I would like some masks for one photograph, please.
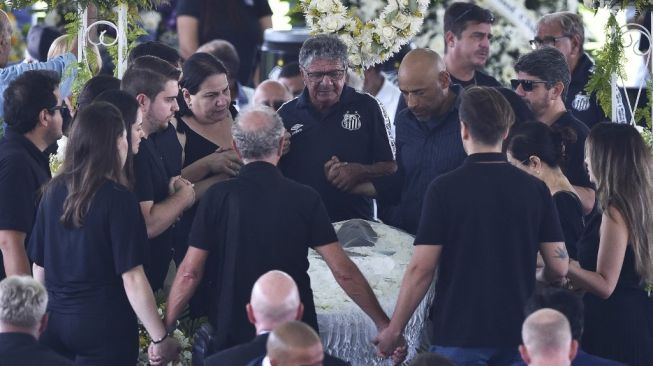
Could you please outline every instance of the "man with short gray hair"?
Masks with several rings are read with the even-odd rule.
[[[189,248],[179,268],[167,301],[166,326],[173,326],[204,275],[204,267],[211,271],[207,275],[214,280],[209,315],[209,321],[217,331],[214,344],[214,352],[249,341],[257,335],[244,310],[250,298],[250,291],[259,276],[273,269],[280,270],[290,275],[297,285],[301,301],[304,306],[303,320],[317,330],[317,318],[308,273],[308,249],[313,248],[323,257],[340,285],[370,317],[380,330],[389,322],[368,283],[340,245],[319,195],[311,188],[285,178],[276,166],[282,154],[285,129],[277,113],[269,107],[251,106],[241,113],[232,127],[234,148],[245,164],[237,177],[216,184],[208,190],[200,203],[189,237]]]
[[[73,366],[72,362],[60,356],[43,346],[39,344],[37,340],[47,326],[47,319],[46,310],[48,299],[46,290],[38,281],[28,276],[11,276],[0,281],[0,365],[9,365],[38,366],[44,365],[53,366]]]
[[[352,193],[360,183],[392,174],[397,170],[394,158],[394,143],[390,135],[390,123],[387,115],[376,99],[345,85],[348,66],[348,51],[346,46],[336,35],[323,35],[313,36],[304,42],[299,55],[300,68],[306,87],[299,96],[281,107],[279,112],[291,137],[292,146],[289,152],[283,156],[279,166],[285,176],[316,189],[325,203],[331,222],[355,218],[372,219],[373,215],[371,198]],[[338,165],[332,169],[337,162],[348,163]]]
[[[526,318],[522,327],[522,336],[523,344],[519,346],[520,353],[525,363],[534,366],[569,366],[576,355],[578,345],[577,341],[573,340],[571,334],[571,330],[569,322],[563,314],[556,310],[545,308],[533,313]]]

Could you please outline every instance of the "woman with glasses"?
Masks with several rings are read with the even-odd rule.
[[[581,202],[575,190],[561,169],[565,161],[565,147],[574,142],[576,138],[573,130],[551,128],[544,123],[536,122],[527,122],[514,126],[504,144],[504,149],[507,153],[508,161],[524,171],[542,180],[548,187],[555,202],[564,236],[568,254],[572,258],[577,259],[576,241],[581,237],[584,226],[582,207]]]
[[[75,125],[71,132],[61,173],[47,185],[38,212],[29,246],[30,256],[34,263],[34,276],[46,285],[49,296],[49,325],[40,340],[57,352],[73,360],[79,365],[134,365],[138,357],[138,327],[136,317],[140,319],[153,341],[151,357],[154,364],[176,357],[179,344],[168,335],[156,308],[156,303],[142,266],[147,235],[136,197],[129,191],[123,170],[128,151],[126,133],[120,112],[111,104],[94,103],[80,111]]]
[[[582,342],[583,349],[592,354],[622,362],[630,366],[648,366],[653,365],[653,238],[653,164],[650,151],[636,129],[631,125],[611,123],[600,123],[592,129],[586,143],[585,161],[588,167],[591,180],[596,184],[598,203],[602,211],[589,221],[586,230],[578,244],[578,260],[570,263],[568,276],[575,286],[585,290],[585,326]]]

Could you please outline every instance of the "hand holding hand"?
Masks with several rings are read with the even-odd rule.
[[[394,331],[389,326],[381,330],[373,342],[377,347],[378,354],[383,357],[392,357],[395,364],[399,363],[404,360],[397,362],[401,357],[405,358],[406,348],[406,343],[401,332]]]
[[[151,365],[155,366],[160,365],[164,365],[171,361],[177,361],[181,348],[180,344],[173,336],[168,336],[161,342],[157,344],[150,344],[148,351],[149,360]]]
[[[208,160],[209,168],[212,174],[225,174],[232,177],[237,175],[243,163],[237,153],[232,148],[220,148],[213,153],[207,156]]]
[[[364,169],[362,165],[357,163],[341,162],[334,155],[325,165],[325,174],[328,181],[339,189],[346,192],[350,192],[362,182],[363,178]]]

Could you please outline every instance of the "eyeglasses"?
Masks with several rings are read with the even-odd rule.
[[[515,90],[521,85],[523,90],[527,92],[533,91],[535,83],[536,84],[547,84],[551,83],[549,81],[535,80],[515,79],[511,79],[510,82],[513,90]]]
[[[544,46],[548,46],[555,47],[556,42],[561,39],[566,38],[571,38],[571,36],[569,35],[562,35],[557,37],[549,36],[542,38],[536,37],[532,40],[529,41],[530,44],[533,50],[541,47]]]
[[[305,71],[307,76],[308,80],[315,83],[322,81],[325,76],[329,78],[332,81],[338,81],[342,80],[346,73],[346,69],[342,69],[338,70],[334,70],[325,72],[311,72]]]
[[[66,104],[64,103],[60,104],[62,105],[55,106],[51,108],[48,108],[47,110],[52,113],[58,110],[63,114],[69,110]]]

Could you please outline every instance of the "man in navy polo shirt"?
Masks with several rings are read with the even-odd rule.
[[[584,90],[590,78],[594,72],[594,63],[588,54],[584,52],[584,27],[582,17],[575,13],[565,11],[545,15],[538,20],[535,39],[529,41],[534,49],[545,47],[554,47],[562,52],[567,62],[568,68],[571,74],[571,80],[564,100],[567,108],[575,117],[583,122],[590,128],[600,122],[611,119],[611,115],[607,117],[597,102],[596,93],[589,94]],[[623,101],[623,97],[620,93],[617,99],[617,120],[612,122],[627,123],[630,118],[629,113]]]
[[[428,188],[412,257],[404,276],[395,310],[389,326],[377,338],[378,350],[385,355],[391,354],[412,314],[426,293],[438,268],[436,295],[431,311],[434,335],[431,351],[444,355],[460,366],[473,365],[509,365],[517,360],[524,305],[535,288],[537,251],[541,252],[545,265],[537,274],[546,281],[561,280],[567,273],[568,259],[558,218],[549,190],[543,182],[511,166],[501,152],[502,142],[514,120],[514,115],[508,102],[495,88],[471,87],[463,93],[459,110],[462,140],[466,151],[469,155],[461,167],[434,180]]]
[[[373,215],[371,198],[352,193],[354,188],[362,182],[394,173],[396,169],[394,158],[394,144],[389,136],[390,132],[389,119],[376,99],[366,94],[360,93],[345,85],[347,70],[347,47],[336,35],[318,35],[305,41],[300,51],[299,62],[306,87],[300,96],[283,105],[279,111],[285,127],[291,133],[291,147],[289,152],[283,156],[279,166],[285,176],[314,188],[322,197],[331,221],[340,221],[355,218],[372,219]],[[331,165],[338,162],[347,162],[336,169],[329,169]]]
[[[545,47],[533,51],[520,57],[515,65],[515,69],[518,79],[511,80],[512,87],[532,111],[538,121],[542,122],[552,127],[572,129],[576,136],[576,141],[565,148],[565,162],[562,168],[565,175],[574,187],[582,202],[584,213],[588,214],[593,209],[595,201],[595,193],[594,186],[590,181],[584,161],[584,147],[586,138],[590,129],[567,109],[564,100],[570,84],[570,75],[564,55],[557,49],[550,47]]]
[[[62,136],[62,111],[65,107],[59,92],[59,76],[53,71],[26,71],[11,82],[4,92],[4,108],[6,125],[4,135],[0,141],[0,244],[3,266],[0,270],[0,278],[10,275],[31,273],[25,249],[25,245],[28,241],[40,198],[40,189],[51,177],[49,161],[44,151]]]

